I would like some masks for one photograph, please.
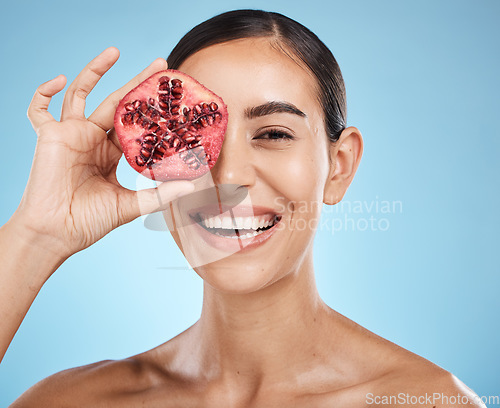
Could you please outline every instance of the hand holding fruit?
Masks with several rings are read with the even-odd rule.
[[[116,179],[116,168],[122,152],[113,129],[113,119],[117,105],[126,93],[157,71],[166,69],[166,60],[158,59],[126,85],[109,96],[87,119],[84,115],[85,99],[100,79],[117,61],[120,52],[115,48],[108,48],[86,66],[65,92],[60,121],[56,121],[47,110],[52,97],[64,88],[66,80],[62,75],[41,85],[37,90],[28,109],[28,116],[38,136],[38,140],[31,172],[26,189],[20,204],[11,221],[16,222],[26,234],[36,237],[36,242],[64,259],[76,252],[89,246],[120,225],[129,222],[144,213],[157,211],[160,201],[164,205],[181,194],[191,192],[194,187],[189,181],[174,181],[162,184],[156,189],[150,189],[136,192],[123,188]]]

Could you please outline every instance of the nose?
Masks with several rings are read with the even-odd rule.
[[[217,162],[211,170],[213,180],[216,185],[226,184],[243,186],[248,188],[254,185],[256,176],[252,160],[252,150],[244,135],[235,131],[231,132],[227,131],[225,137]]]

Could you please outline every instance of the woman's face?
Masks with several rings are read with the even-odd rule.
[[[311,250],[316,224],[319,218],[325,185],[329,175],[329,143],[325,133],[323,112],[317,100],[316,82],[309,72],[283,52],[272,47],[267,38],[237,40],[205,48],[190,57],[178,68],[193,77],[220,96],[228,106],[229,119],[227,131],[218,161],[211,171],[196,181],[197,189],[206,191],[203,199],[187,196],[174,202],[173,211],[176,227],[173,236],[188,260],[202,278],[213,287],[228,293],[249,293],[267,286],[288,274],[296,272]]]

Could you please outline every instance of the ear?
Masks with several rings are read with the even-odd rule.
[[[324,188],[323,203],[333,205],[341,201],[355,174],[362,156],[363,148],[363,140],[360,131],[355,127],[347,127],[341,134],[337,142],[330,144],[330,168],[329,175]]]

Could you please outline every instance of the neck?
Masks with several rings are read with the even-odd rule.
[[[319,297],[315,282],[311,255],[297,269],[273,284],[257,292],[242,295],[222,293],[205,283],[202,313],[199,321],[191,328],[190,345],[191,361],[197,361],[204,376],[213,380],[224,381],[236,378],[250,378],[257,382],[268,380],[274,382],[289,380],[291,364],[296,365],[297,369],[304,369],[316,355],[320,355],[324,343],[327,315],[330,310]]]

